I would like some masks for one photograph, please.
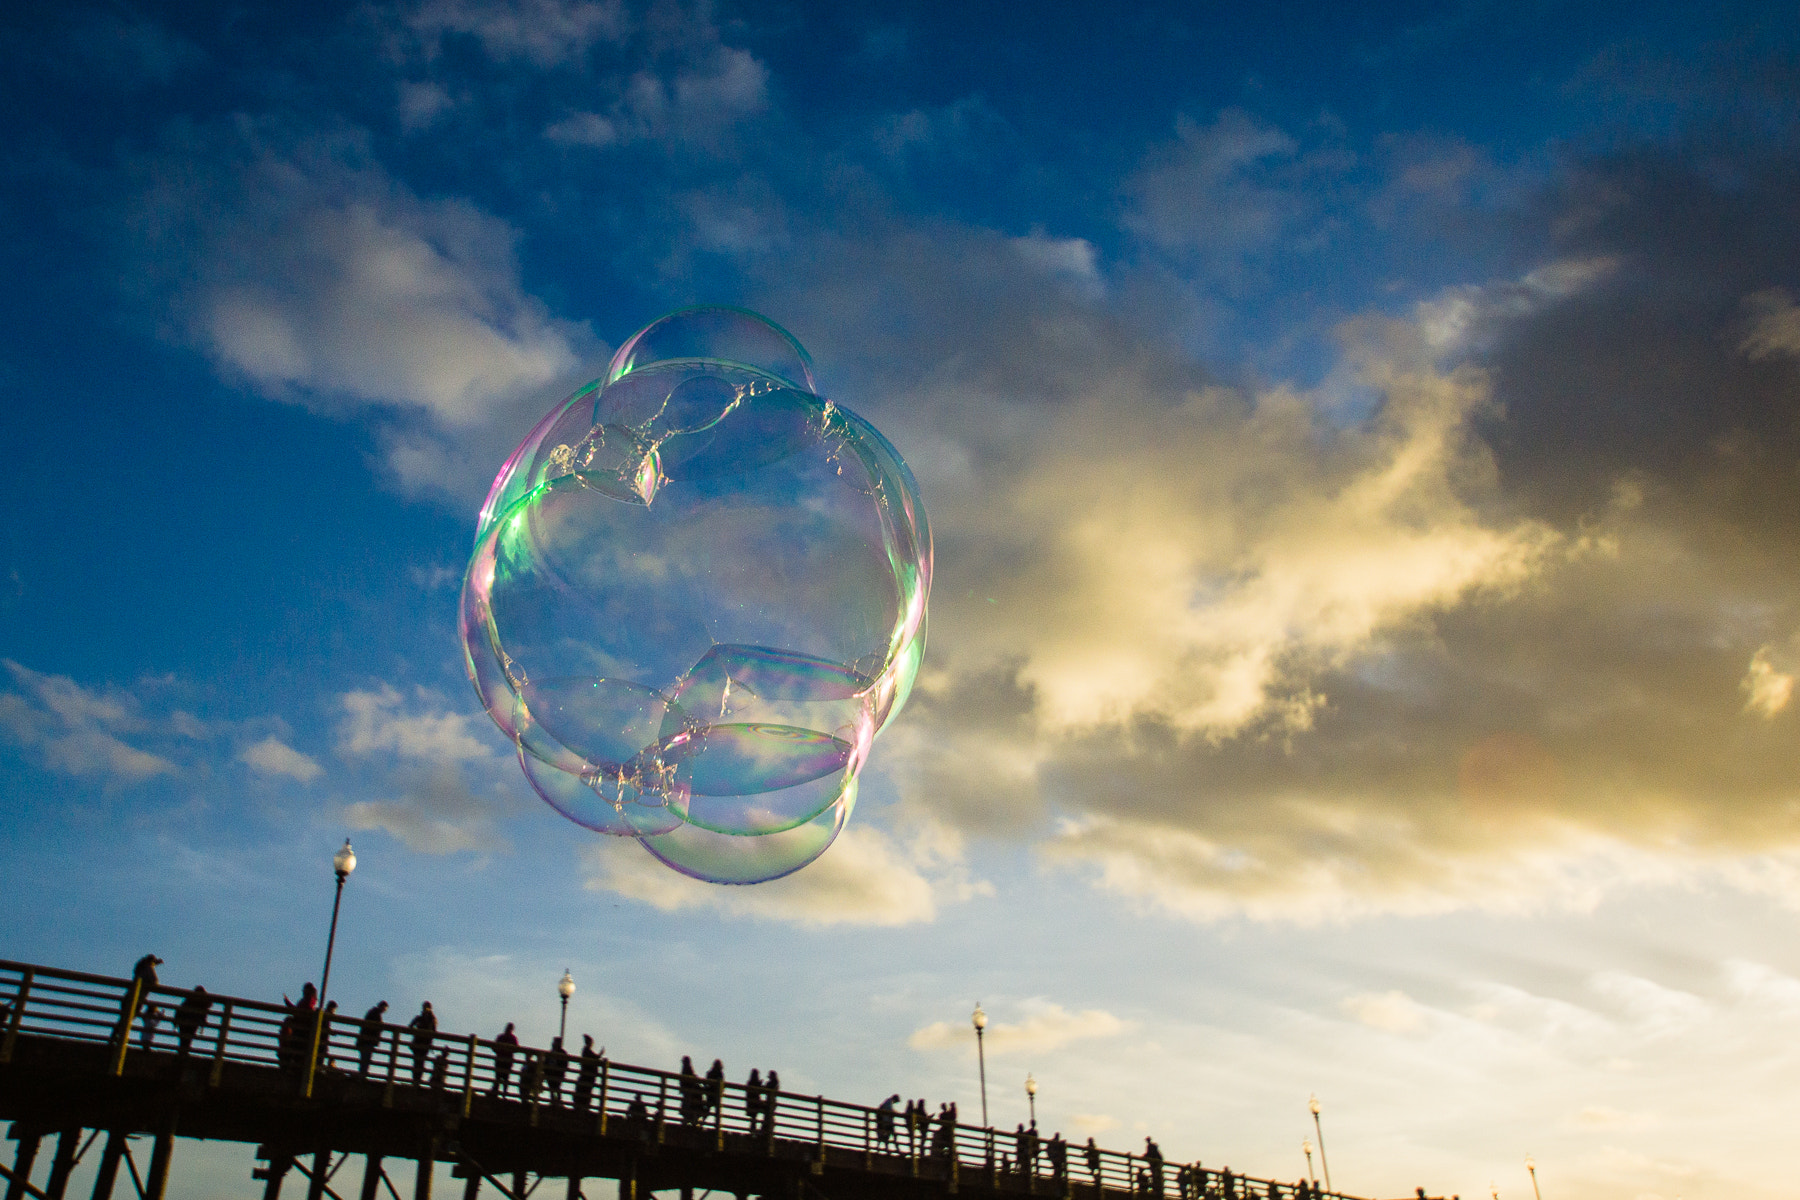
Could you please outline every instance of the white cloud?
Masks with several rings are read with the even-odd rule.
[[[1012,1022],[993,1020],[983,1035],[987,1053],[995,1056],[1047,1052],[1077,1041],[1115,1037],[1133,1031],[1137,1026],[1103,1010],[1093,1009],[1071,1012],[1061,1005],[1039,1001],[1029,1004],[1026,1017]],[[909,1046],[921,1050],[953,1049],[966,1051],[969,1034],[968,1023],[937,1022],[913,1032],[908,1041]]]
[[[650,70],[639,71],[624,82],[619,99],[606,112],[576,111],[544,128],[544,137],[566,145],[597,148],[642,141],[686,142],[705,146],[718,145],[734,125],[767,109],[769,68],[748,51],[714,42],[693,52],[686,63],[666,76]]]
[[[238,755],[239,760],[262,774],[286,776],[308,784],[323,773],[323,768],[312,758],[292,748],[275,736],[271,735],[241,749]]]
[[[1634,1032],[1643,1037],[1673,1036],[1707,1023],[1713,1014],[1710,1005],[1700,997],[1687,992],[1666,987],[1652,980],[1618,971],[1602,971],[1594,974],[1589,980],[1591,989],[1617,1008]]]
[[[1426,1009],[1404,993],[1397,989],[1381,993],[1362,993],[1346,997],[1341,1003],[1342,1010],[1353,1019],[1372,1028],[1395,1034],[1411,1034],[1423,1032],[1429,1025],[1429,1015]]]
[[[1301,149],[1291,136],[1237,109],[1226,109],[1208,126],[1183,116],[1178,120],[1175,141],[1128,182],[1132,205],[1125,218],[1126,227],[1164,249],[1191,249],[1227,260],[1268,248],[1302,216],[1306,202],[1293,174]]]
[[[352,830],[383,830],[417,853],[440,855],[467,852],[480,855],[509,851],[512,845],[499,829],[497,818],[518,808],[501,791],[486,800],[472,794],[459,770],[447,763],[411,774],[399,799],[358,801],[345,806],[344,818]]]
[[[1758,649],[1752,657],[1740,686],[1746,695],[1744,710],[1771,719],[1787,708],[1791,700],[1796,677],[1790,672],[1778,669],[1771,660],[1772,648],[1765,646]]]
[[[704,883],[671,870],[631,840],[603,837],[584,854],[588,888],[613,892],[667,911],[707,909],[731,915],[813,926],[839,925],[895,926],[933,921],[941,901],[961,899],[985,885],[968,883],[958,861],[948,858],[944,844],[921,837],[904,846],[876,828],[852,823],[821,858],[794,874],[756,886],[736,887]]]
[[[421,409],[448,427],[464,427],[488,421],[496,404],[543,387],[569,374],[578,363],[577,331],[554,321],[519,289],[508,227],[461,202],[422,204],[395,197],[385,202],[367,199],[302,204],[293,214],[258,214],[222,246],[198,306],[199,332],[220,362],[278,395],[291,387],[357,402]]]
[[[428,711],[406,711],[405,697],[390,685],[384,684],[376,691],[351,690],[339,698],[344,714],[338,725],[338,753],[348,756],[366,756],[385,750],[400,758],[434,764],[495,760],[496,751],[473,732],[486,724],[469,715],[445,709],[442,698],[420,688],[415,697]]]
[[[580,59],[596,42],[618,42],[628,30],[627,14],[621,0],[426,0],[411,9],[406,21],[432,48],[446,34],[473,35],[493,58],[524,58],[543,68]]]
[[[402,130],[414,132],[430,127],[438,117],[454,106],[455,102],[448,91],[440,84],[429,81],[404,81],[399,85],[398,110]]]
[[[1779,357],[1800,358],[1800,305],[1796,305],[1791,294],[1782,288],[1771,288],[1753,294],[1745,299],[1744,305],[1751,315],[1751,328],[1739,344],[1739,352],[1753,360]]]
[[[116,688],[101,692],[82,687],[67,676],[41,674],[10,660],[0,660],[11,674],[18,691],[0,692],[0,727],[18,744],[37,748],[49,768],[79,777],[102,777],[112,782],[135,783],[160,775],[176,775],[180,772],[174,761],[125,742],[119,734],[153,732],[153,723],[140,715],[137,698]]]

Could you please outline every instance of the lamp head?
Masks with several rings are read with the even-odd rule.
[[[978,1001],[972,1015],[972,1022],[974,1027],[978,1032],[984,1030],[987,1023],[987,1015]]]
[[[1037,1089],[1037,1082],[1032,1074],[1028,1073],[1025,1083],[1025,1089],[1029,1095],[1035,1096]]]
[[[347,837],[342,848],[337,851],[333,858],[333,866],[336,873],[340,878],[346,877],[355,870],[357,860],[350,841]]]
[[[1309,1097],[1309,1111],[1316,1117],[1321,1113],[1321,1105],[1315,1094]]]
[[[1310,1139],[1303,1139],[1302,1146],[1303,1152],[1309,1159],[1314,1147]]]
[[[1532,1156],[1528,1154],[1525,1159],[1525,1164],[1529,1172],[1535,1174],[1535,1162]]]
[[[571,972],[566,969],[564,975],[558,985],[558,991],[561,997],[566,1000],[573,995],[576,990],[576,985]]]

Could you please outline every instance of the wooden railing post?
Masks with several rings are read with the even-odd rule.
[[[130,1038],[131,1027],[143,998],[144,988],[142,978],[134,976],[129,988],[116,1035],[117,1047],[109,1072],[116,1077],[122,1075]]]
[[[397,1066],[399,1029],[391,1029],[389,1033],[388,1062],[381,1103],[384,1108],[391,1108],[393,1103],[394,1078]]]
[[[223,1004],[221,1013],[215,1036],[215,1048],[208,1081],[208,1087],[217,1088],[221,1084],[226,1048],[228,1043],[233,1007],[232,1003],[228,998]]]
[[[324,1040],[328,1051],[328,1025],[330,1018],[327,1012],[323,1008],[314,1014],[313,1027],[303,1077],[301,1092],[301,1098],[311,1098],[320,1052],[322,1039]]]
[[[471,1033],[467,1038],[467,1044],[461,1114],[465,1118],[469,1116],[471,1111],[473,1090],[473,1070],[477,1044],[477,1036]]]
[[[606,1136],[608,1123],[607,1108],[610,1077],[610,1060],[602,1057],[600,1076],[599,1101],[599,1110],[596,1129],[600,1136]]]
[[[3,1037],[0,1037],[0,1063],[9,1063],[13,1056],[18,1032],[28,1001],[34,970],[27,966],[22,972],[18,991],[12,1000]]]

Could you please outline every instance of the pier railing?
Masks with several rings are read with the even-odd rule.
[[[116,1076],[147,1059],[174,1060],[215,1088],[234,1064],[276,1069],[300,1095],[347,1077],[381,1086],[385,1105],[401,1090],[430,1091],[466,1118],[478,1106],[490,1115],[511,1110],[535,1123],[544,1112],[591,1121],[594,1136],[637,1136],[659,1142],[676,1129],[684,1142],[711,1136],[720,1150],[757,1144],[812,1147],[820,1158],[860,1153],[865,1167],[905,1165],[914,1172],[1072,1200],[1115,1195],[1176,1200],[1347,1200],[1302,1183],[1267,1180],[1095,1146],[939,1120],[910,1124],[902,1111],[533,1047],[507,1045],[480,1037],[242,998],[0,960],[0,1068],[11,1061],[22,1039],[103,1045],[105,1071]]]

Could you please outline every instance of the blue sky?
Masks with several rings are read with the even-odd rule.
[[[965,1016],[979,998],[991,1012],[995,1119],[1017,1121],[1030,1069],[1047,1126],[1269,1176],[1298,1177],[1309,1092],[1325,1101],[1335,1183],[1360,1194],[1523,1195],[1529,1151],[1550,1197],[1777,1196],[1800,1058],[1800,795],[1795,789],[1800,321],[1800,34],[1782,5],[1163,6],[710,5],[588,0],[424,0],[402,5],[65,5],[2,19],[0,433],[10,450],[0,548],[0,852],[9,957],[117,972],[154,947],[171,982],[269,996],[317,975],[335,846],[357,840],[333,989],[348,1006],[431,999],[451,1028],[548,1030],[563,967],[580,981],[571,1019],[637,1062],[722,1055],[734,1076],[775,1065],[792,1086],[875,1101],[894,1090],[978,1108]],[[533,797],[461,673],[454,603],[480,497],[513,444],[641,324],[696,301],[747,305],[791,329],[813,354],[822,391],[874,420],[913,464],[938,538],[931,643],[917,694],[878,746],[851,831],[813,868],[752,890],[694,885],[563,821]],[[241,1186],[244,1163],[196,1148],[180,1185],[203,1197]]]

